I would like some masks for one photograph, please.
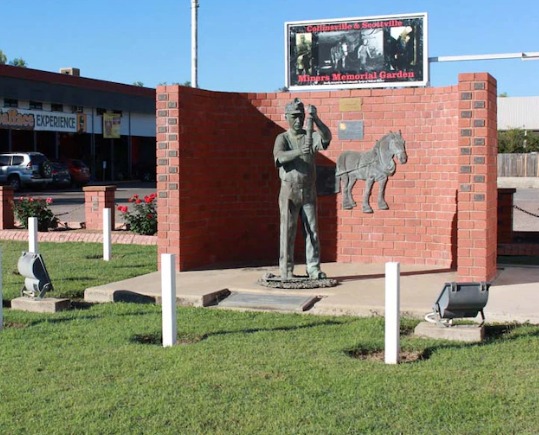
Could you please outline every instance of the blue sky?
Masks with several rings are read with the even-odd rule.
[[[199,19],[198,83],[201,88],[222,91],[272,92],[285,85],[284,22],[428,12],[429,57],[442,56],[527,52],[538,52],[537,23],[539,16],[539,3],[535,0],[458,0],[354,1],[314,0],[293,2],[289,0],[200,0]],[[191,79],[191,0],[1,0],[0,48],[9,59],[24,58],[30,68],[55,72],[64,67],[80,67],[81,76],[129,84],[140,81],[150,88],[162,83],[183,83]],[[431,85],[438,86],[456,84],[459,72],[489,72],[498,80],[498,93],[505,92],[510,96],[539,96],[539,61],[514,60],[437,63],[431,65]]]

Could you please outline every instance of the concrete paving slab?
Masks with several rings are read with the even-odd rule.
[[[464,342],[482,342],[485,336],[485,330],[484,326],[472,325],[455,325],[450,327],[440,326],[439,325],[427,322],[420,322],[414,330],[414,334],[419,337],[441,339]]]
[[[340,283],[335,287],[319,289],[296,290],[269,289],[256,283],[266,272],[278,274],[277,267],[244,268],[178,272],[176,278],[178,305],[209,306],[232,292],[265,293],[313,297],[321,299],[305,313],[329,315],[350,315],[363,316],[384,315],[385,275],[385,264],[329,263],[324,263],[322,269]],[[539,268],[504,266],[499,271],[489,290],[489,299],[484,311],[487,323],[504,322],[527,322],[539,324]],[[400,291],[400,315],[421,318],[432,311],[432,307],[446,282],[457,281],[457,272],[430,266],[401,264]],[[159,304],[161,294],[160,273],[155,272],[138,277],[86,289],[85,300],[89,302],[112,302],[119,299],[119,295],[133,294],[142,295]],[[298,265],[297,272],[301,272],[304,268]]]
[[[55,313],[61,311],[67,310],[71,308],[71,303],[69,299],[51,298],[32,298],[23,296],[23,297],[14,298],[11,302],[11,309],[30,312],[47,313]]]
[[[319,299],[315,296],[279,295],[272,293],[259,293],[237,292],[232,292],[228,297],[218,303],[218,307],[223,308],[230,308],[252,310],[271,311],[294,312],[302,312],[311,308]]]

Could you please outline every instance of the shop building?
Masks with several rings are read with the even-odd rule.
[[[64,68],[55,73],[0,64],[0,152],[19,151],[40,151],[51,159],[75,158],[83,160],[91,169],[93,178],[97,181],[115,181],[155,176],[156,159],[155,146],[156,123],[155,118],[155,89],[128,85],[81,77],[78,68]]]

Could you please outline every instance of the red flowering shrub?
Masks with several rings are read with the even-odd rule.
[[[122,213],[125,222],[129,224],[129,228],[132,232],[143,235],[154,235],[157,231],[157,206],[156,202],[157,194],[155,193],[146,196],[141,200],[138,195],[134,195],[128,200],[132,205],[132,209],[130,212],[128,206],[120,205],[116,209]]]
[[[38,219],[38,231],[46,231],[50,228],[56,228],[58,224],[58,219],[49,208],[49,205],[53,203],[53,198],[42,199],[30,197],[19,197],[13,201],[14,214],[16,218],[24,228],[28,228],[28,218],[35,217]]]

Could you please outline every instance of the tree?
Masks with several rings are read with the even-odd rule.
[[[28,66],[25,60],[21,58],[15,58],[9,62],[10,65],[20,67],[25,68]]]
[[[137,81],[132,84],[133,86],[144,87],[144,83],[140,81]]]
[[[525,141],[525,152],[538,152],[539,150],[539,134],[535,132],[531,131],[527,131],[527,135]]]
[[[168,82],[162,82],[157,84],[159,85],[157,86],[167,86],[168,84]],[[173,83],[170,84],[172,85],[181,85],[177,82],[173,82]]]
[[[539,151],[539,135],[531,131],[520,128],[515,128],[504,131],[498,131],[498,149],[499,153],[526,153]]]
[[[9,60],[9,65],[21,67],[25,68],[28,66],[25,60],[21,58],[16,58],[10,61]],[[0,49],[0,65],[4,65],[8,62],[7,57],[4,52]]]
[[[509,97],[508,96],[508,93],[507,92],[503,92],[499,94],[498,97],[505,98]]]

